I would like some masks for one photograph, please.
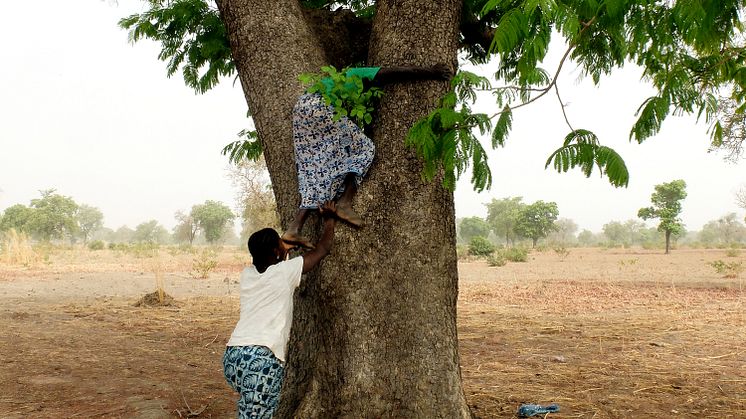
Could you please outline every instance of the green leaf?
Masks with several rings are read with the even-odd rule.
[[[507,136],[512,126],[512,112],[510,106],[505,106],[500,114],[498,121],[494,129],[492,139],[492,147],[495,148],[499,147],[504,147]]]
[[[592,174],[593,168],[597,167],[601,175],[606,175],[610,183],[615,187],[628,186],[629,178],[629,172],[621,156],[611,148],[600,145],[595,134],[589,131],[580,129],[572,132],[566,136],[563,145],[552,153],[546,161],[545,167],[553,166],[559,172],[567,172],[569,169],[579,167],[587,178]]]
[[[244,137],[247,139],[238,140],[228,144],[220,151],[223,156],[227,155],[229,159],[229,163],[238,164],[245,159],[256,161],[261,157],[263,150],[256,131],[243,130],[239,133],[239,137]]]

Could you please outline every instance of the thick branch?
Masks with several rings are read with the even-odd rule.
[[[328,63],[338,68],[365,63],[368,53],[368,48],[372,24],[370,21],[358,17],[348,9],[339,9],[334,11],[323,8],[319,9],[303,9],[304,17],[313,31],[325,53]]]

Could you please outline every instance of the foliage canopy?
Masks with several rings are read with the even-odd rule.
[[[478,137],[490,134],[492,148],[503,146],[509,137],[516,110],[554,92],[569,129],[560,146],[547,160],[546,165],[561,173],[576,168],[589,177],[595,169],[616,187],[628,185],[629,174],[621,155],[601,144],[595,133],[572,125],[564,112],[557,79],[568,59],[577,64],[582,75],[597,84],[606,76],[628,63],[633,63],[643,68],[643,79],[653,86],[655,94],[643,100],[637,111],[637,119],[630,130],[629,139],[640,143],[657,134],[669,115],[693,114],[708,124],[713,147],[727,147],[739,154],[743,138],[746,104],[746,50],[741,33],[743,2],[738,0],[665,2],[645,0],[465,0],[460,23],[460,39],[463,56],[475,63],[496,62],[497,68],[492,81],[467,72],[458,73],[452,83],[452,91],[443,98],[439,107],[413,127],[406,141],[415,148],[425,163],[423,178],[432,179],[442,170],[444,186],[454,188],[456,180],[470,167],[473,187],[480,191],[491,186],[491,176],[485,150]],[[170,77],[180,69],[186,85],[202,93],[214,86],[221,78],[235,73],[225,29],[211,0],[148,0],[149,10],[120,20],[120,25],[129,31],[131,41],[150,39],[162,44],[159,59],[167,62],[167,73]],[[331,10],[345,7],[367,22],[376,13],[376,2],[371,0],[305,0],[304,7]],[[258,140],[250,135],[223,149],[234,162],[246,156],[256,158],[261,152]],[[495,96],[495,113],[474,113],[471,108],[480,91],[488,91]],[[541,67],[553,42],[565,51],[557,67],[550,71]],[[363,121],[370,119],[367,108],[361,115]]]

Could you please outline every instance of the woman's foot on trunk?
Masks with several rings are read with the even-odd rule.
[[[338,202],[336,214],[339,219],[343,220],[356,227],[363,227],[363,219],[354,211],[349,203],[342,202]]]
[[[307,249],[313,249],[316,247],[308,239],[302,236],[296,232],[288,231],[281,236],[281,240],[285,242],[293,245],[297,245]]]

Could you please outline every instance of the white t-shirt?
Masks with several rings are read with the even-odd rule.
[[[303,267],[303,258],[301,256],[269,266],[264,273],[259,273],[254,266],[246,267],[240,275],[240,318],[226,346],[239,346],[260,345],[268,347],[278,359],[284,362],[292,319],[294,289],[300,284]]]

